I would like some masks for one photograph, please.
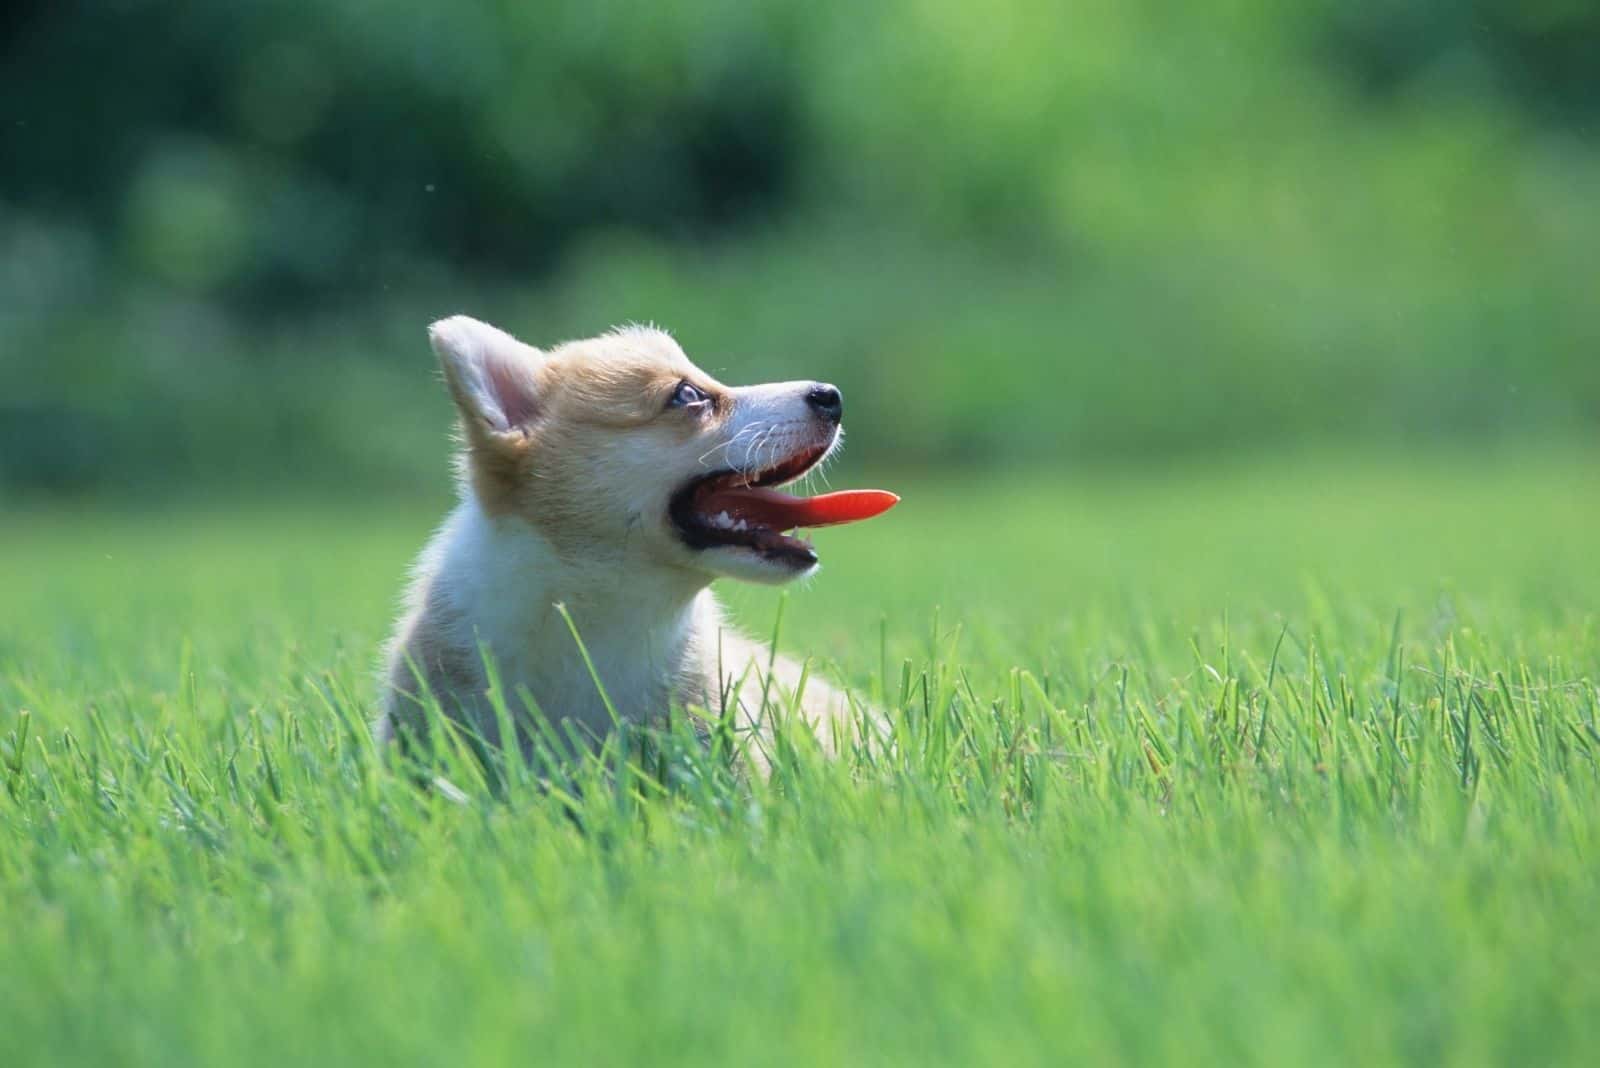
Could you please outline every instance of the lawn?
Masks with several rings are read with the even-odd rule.
[[[415,787],[374,752],[360,726],[372,709],[373,667],[407,562],[443,506],[442,483],[410,502],[230,501],[152,509],[3,506],[0,534],[0,1059],[7,1064],[996,1063],[1155,1061],[1280,1064],[1594,1063],[1600,1048],[1600,451],[1555,445],[1495,452],[1306,456],[1151,470],[1010,474],[986,482],[877,479],[906,497],[884,520],[818,535],[826,569],[806,589],[726,591],[749,628],[801,650],[894,710],[896,745],[825,764],[803,748],[781,753],[771,782],[744,782],[675,734],[656,740],[645,759],[564,768],[547,789],[518,767],[487,783],[461,752],[440,755],[467,804]]]

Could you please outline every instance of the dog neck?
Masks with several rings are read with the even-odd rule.
[[[469,492],[435,539],[433,561],[424,560],[422,576],[450,620],[452,644],[487,651],[509,696],[526,687],[544,710],[576,719],[603,734],[611,719],[572,633],[574,627],[615,710],[624,719],[639,719],[665,707],[675,686],[691,668],[697,624],[714,612],[706,576],[618,554],[579,560],[560,553],[525,518],[488,515]]]

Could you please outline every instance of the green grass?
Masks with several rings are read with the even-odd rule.
[[[0,534],[0,1052],[5,1063],[929,1063],[1591,1063],[1600,1051],[1600,619],[1600,454],[1568,447],[1503,455],[1281,460],[1215,470],[907,486],[906,504],[881,522],[819,536],[827,570],[784,602],[783,644],[812,651],[896,709],[897,750],[823,764],[802,750],[784,757],[771,784],[737,783],[707,756],[663,738],[651,774],[576,767],[577,797],[565,799],[513,774],[493,799],[464,762],[445,757],[468,806],[416,789],[377,759],[358,727],[371,708],[371,669],[405,564],[435,517],[433,500],[411,507],[292,503],[143,515],[94,510],[7,513]],[[774,593],[727,591],[754,630],[772,627]]]

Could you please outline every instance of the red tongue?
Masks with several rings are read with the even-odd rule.
[[[801,527],[809,528],[850,523],[875,517],[893,507],[900,499],[896,494],[879,490],[853,490],[828,493],[812,497],[796,497],[770,489],[738,488],[717,490],[703,496],[697,503],[703,514],[713,516],[725,510],[733,520],[744,519],[750,523],[780,531]]]

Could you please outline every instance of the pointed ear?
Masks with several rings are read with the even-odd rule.
[[[483,322],[464,316],[455,316],[433,323],[429,329],[430,341],[444,372],[450,391],[474,440],[486,432],[490,438],[518,433],[532,421],[538,410],[537,380],[540,351]]]

